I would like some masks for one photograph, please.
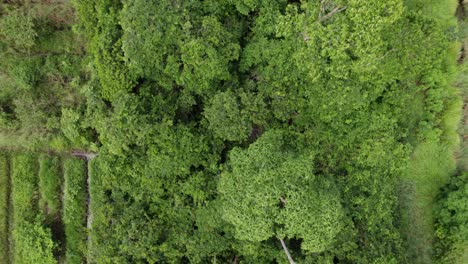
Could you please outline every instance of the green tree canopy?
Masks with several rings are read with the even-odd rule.
[[[223,207],[223,217],[230,223],[234,225],[237,238],[252,241],[263,241],[276,236],[280,238],[286,237],[303,239],[302,248],[311,252],[322,252],[332,244],[336,235],[341,230],[341,220],[343,213],[338,192],[333,181],[323,175],[313,175],[313,153],[298,149],[294,146],[297,142],[293,135],[288,135],[281,131],[271,130],[264,134],[246,150],[235,149],[230,152],[230,170],[222,175],[219,185]]]

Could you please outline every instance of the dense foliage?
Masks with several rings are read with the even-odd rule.
[[[0,84],[0,144],[14,149],[80,153],[94,151],[100,154],[86,166],[82,160],[63,158],[63,182],[60,176],[60,159],[43,156],[38,167],[31,153],[13,158],[13,186],[15,261],[21,263],[52,263],[61,259],[51,254],[60,246],[45,223],[44,213],[59,214],[62,203],[67,263],[177,263],[286,263],[286,251],[297,263],[431,263],[433,258],[434,219],[437,232],[436,254],[442,258],[455,247],[463,247],[463,222],[447,210],[463,217],[463,183],[454,183],[444,191],[434,218],[432,206],[441,187],[456,167],[452,157],[458,141],[456,130],[462,101],[452,86],[457,72],[457,24],[454,17],[456,1],[402,0],[303,0],[299,1],[279,0],[186,1],[178,0],[73,0],[73,6],[45,1],[13,1],[0,4]],[[41,248],[28,256],[24,253],[35,247]]]
[[[437,220],[436,224],[437,244],[441,263],[456,263],[464,261],[468,256],[468,173],[465,172],[464,174],[453,177],[450,182],[445,188],[435,210]]]
[[[62,109],[75,108],[81,100],[77,88],[86,76],[85,66],[87,61],[83,59],[82,41],[72,32],[71,27],[73,23],[73,11],[71,6],[53,1],[8,1],[0,4],[0,52],[2,59],[0,63],[0,79],[2,86],[0,93],[0,124],[2,135],[1,142],[3,146],[16,146],[43,148],[49,145],[55,148],[65,148],[66,144],[60,131],[61,127],[60,118]]]
[[[455,39],[450,27],[455,26],[451,21],[420,12],[421,4],[406,5],[401,1],[236,1],[232,3],[224,1],[107,1],[77,1],[78,16],[82,18],[79,27],[90,42],[96,73],[87,90],[87,110],[82,120],[82,129],[95,128],[101,144],[92,193],[96,199],[95,218],[92,228],[95,261],[99,263],[152,262],[174,262],[186,260],[196,263],[237,259],[252,262],[286,261],[277,238],[285,238],[295,260],[308,262],[399,263],[406,261],[399,229],[396,184],[406,165],[412,148],[420,142],[438,140],[445,131],[441,117],[452,97],[448,88],[455,58],[449,59],[448,48]]]
[[[14,263],[22,264],[37,263],[42,263],[47,264],[52,263],[56,263],[52,252],[55,246],[51,236],[51,231],[43,226],[43,214],[39,211],[38,204],[39,195],[37,185],[37,164],[34,155],[26,154],[22,154],[14,157],[12,161],[12,193],[13,215],[14,224],[13,228],[14,254]]]

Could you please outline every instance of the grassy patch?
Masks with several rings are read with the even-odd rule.
[[[65,159],[64,164],[65,192],[64,197],[64,211],[63,220],[65,225],[66,243],[66,263],[72,264],[77,263],[82,263],[85,257],[87,235],[86,226],[87,204],[85,162],[79,159]]]
[[[13,216],[15,223],[19,221],[34,221],[38,213],[38,208],[37,203],[39,196],[37,185],[37,173],[38,169],[37,162],[35,155],[29,154],[19,154],[14,156],[12,162],[12,190],[13,194],[12,196],[13,210],[14,208]]]
[[[9,242],[8,240],[9,236],[8,217],[9,198],[8,200],[9,193],[9,176],[8,159],[6,153],[0,153],[0,259],[4,260],[8,260],[9,256],[9,245],[8,247]]]
[[[433,253],[434,232],[433,223],[433,204],[440,188],[447,182],[449,177],[456,169],[455,162],[452,156],[451,148],[435,143],[423,143],[416,148],[411,159],[408,169],[402,178],[400,199],[403,215],[402,235],[406,236],[409,258],[413,260],[413,263],[432,263]]]
[[[46,212],[46,215],[55,216],[59,213],[61,206],[61,188],[62,182],[60,172],[60,161],[58,157],[54,157],[46,155],[42,155],[39,160],[39,185],[40,197],[39,204],[41,208]]]

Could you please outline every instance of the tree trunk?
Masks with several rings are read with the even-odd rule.
[[[280,239],[281,244],[290,263],[291,264],[295,264],[294,259],[293,261],[292,257],[289,252],[283,239]]]

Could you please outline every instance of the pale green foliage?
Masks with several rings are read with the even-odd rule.
[[[264,134],[246,150],[234,149],[230,155],[230,165],[232,170],[223,174],[219,186],[223,202],[223,217],[235,227],[237,239],[253,241],[262,241],[274,236],[304,238],[303,249],[313,252],[322,252],[333,243],[334,238],[341,228],[340,220],[343,214],[339,198],[333,182],[313,175],[313,155],[307,153],[299,155],[293,152],[294,148],[287,150],[291,139],[279,131],[271,130]]]
[[[303,238],[302,249],[311,252],[322,252],[328,249],[333,242],[336,235],[341,231],[343,223],[341,222],[343,215],[342,206],[340,202],[336,188],[329,179],[325,179],[307,180],[310,168],[306,165],[310,163],[310,159],[306,159],[302,162],[296,160],[284,163],[281,172],[282,177],[289,177],[300,176],[294,184],[285,182],[284,185],[288,188],[285,195],[286,204],[279,214],[277,222],[284,224],[284,236],[293,237],[299,237]]]
[[[13,236],[15,237],[15,263],[22,264],[40,263],[45,264],[50,264],[57,263],[52,253],[54,247],[54,243],[51,238],[51,234],[50,229],[43,227],[41,223],[16,221],[18,222],[13,232]]]
[[[450,183],[444,188],[435,207],[437,247],[440,263],[464,263],[468,258],[468,173],[465,172],[464,174],[452,176]]]

